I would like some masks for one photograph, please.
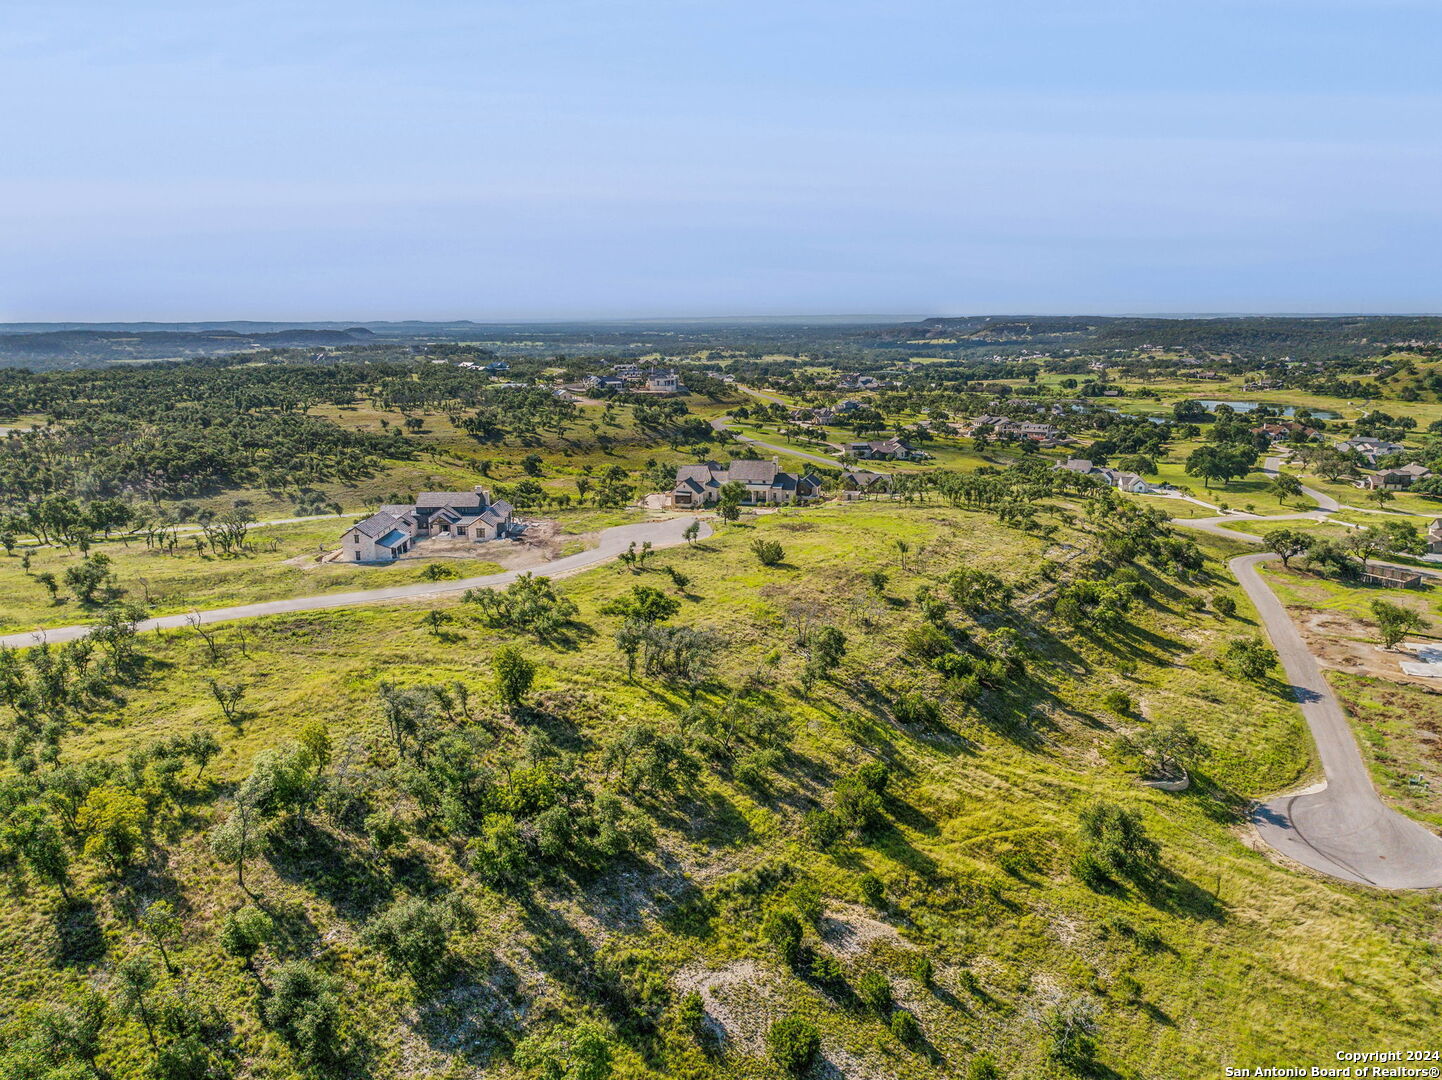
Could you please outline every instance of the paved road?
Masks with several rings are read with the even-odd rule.
[[[1266,553],[1235,557],[1229,565],[1255,607],[1277,651],[1316,744],[1326,778],[1324,785],[1301,793],[1282,796],[1257,806],[1251,818],[1260,836],[1277,851],[1313,869],[1344,880],[1390,889],[1442,888],[1442,839],[1415,821],[1387,807],[1376,793],[1344,712],[1286,610],[1257,572],[1257,564],[1277,556]]]
[[[300,612],[455,593],[470,588],[506,586],[527,571],[546,578],[564,576],[610,561],[635,542],[638,546],[649,540],[656,550],[685,543],[683,532],[695,518],[683,517],[617,527],[603,531],[597,547],[532,568],[463,579],[421,583],[341,593],[296,598],[205,610],[183,615],[170,615],[145,620],[136,625],[139,630],[184,627],[196,619],[206,624],[271,615]],[[0,647],[28,647],[43,642],[60,643],[81,638],[92,628],[81,625],[19,633],[0,637]],[[701,521],[701,537],[710,536],[711,528]]]
[[[1362,529],[1359,525],[1334,519],[1326,511],[1305,511],[1299,513],[1266,516],[1239,514],[1208,518],[1188,519],[1172,519],[1171,524],[1203,531],[1223,538],[1257,544],[1266,542],[1261,536],[1225,527],[1225,522],[1242,521],[1283,522],[1297,520],[1329,521],[1342,528]],[[1366,561],[1370,565],[1394,567],[1412,571],[1424,577],[1437,578],[1442,577],[1442,572],[1413,565],[1373,558]]]
[[[1341,509],[1341,504],[1332,496],[1316,489],[1303,485],[1301,489],[1304,495],[1312,499],[1316,502],[1318,510],[1329,512]],[[1274,476],[1278,475],[1282,461],[1281,456],[1270,456],[1265,459],[1263,467],[1260,471],[1266,474]]]
[[[1283,522],[1300,520],[1321,521],[1329,520],[1329,513],[1315,510],[1288,514],[1270,515],[1235,514],[1193,519],[1173,519],[1171,524],[1196,529],[1224,538],[1258,544],[1264,542],[1260,536],[1226,527],[1227,522]],[[1339,525],[1346,525],[1345,521],[1335,523]]]
[[[832,467],[838,466],[839,462],[837,458],[824,456],[797,450],[777,444],[767,442],[748,436],[735,434],[736,440],[759,448],[770,450],[778,454],[800,458]],[[715,419],[711,421],[712,427],[718,430],[729,430],[730,424],[724,419]]]

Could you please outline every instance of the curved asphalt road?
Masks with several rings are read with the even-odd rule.
[[[1250,817],[1260,837],[1278,852],[1310,868],[1342,880],[1389,889],[1442,888],[1442,839],[1414,820],[1386,806],[1376,792],[1343,709],[1284,606],[1256,571],[1259,563],[1279,557],[1271,552],[1234,557],[1228,565],[1254,606],[1274,646],[1313,737],[1326,778],[1325,783],[1302,792],[1280,796],[1255,807]],[[1326,520],[1340,505],[1326,494],[1304,486],[1303,491],[1318,502],[1318,510],[1268,517],[1246,516],[1247,520]],[[1224,527],[1225,518],[1177,519],[1172,522],[1230,539],[1261,544],[1261,537]],[[1269,457],[1262,471],[1276,474],[1280,459]]]
[[[1301,491],[1316,502],[1318,511],[1329,512],[1340,510],[1342,506],[1334,497],[1316,489],[1303,485]],[[1281,456],[1270,456],[1265,459],[1261,472],[1274,477],[1279,474],[1282,461]]]
[[[463,579],[421,583],[334,594],[303,597],[213,609],[147,619],[137,624],[137,630],[184,627],[196,620],[208,624],[271,615],[309,611],[453,593],[472,588],[505,586],[527,571],[541,577],[560,577],[613,560],[633,542],[639,546],[649,540],[656,550],[685,543],[683,532],[696,518],[686,517],[615,527],[603,531],[597,547],[534,567]],[[81,625],[30,631],[0,637],[0,647],[29,647],[45,642],[56,644],[78,639],[91,631],[91,626]],[[702,521],[700,536],[710,536],[711,528]]]
[[[1280,601],[1257,573],[1257,564],[1278,556],[1264,553],[1235,557],[1229,564],[1267,629],[1315,741],[1326,778],[1325,784],[1301,793],[1281,796],[1254,808],[1251,819],[1260,836],[1277,851],[1313,869],[1344,880],[1389,889],[1442,888],[1442,839],[1414,820],[1386,806],[1376,792],[1345,715],[1320,668]]]

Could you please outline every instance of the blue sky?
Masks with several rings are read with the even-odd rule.
[[[1429,0],[1091,0],[877,0],[519,0],[515,1],[5,0],[0,44],[0,320],[448,318],[500,319],[740,314],[1319,311],[1442,311],[1442,5]]]

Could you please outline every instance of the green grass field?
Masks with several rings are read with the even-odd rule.
[[[641,575],[603,567],[562,584],[579,608],[574,631],[552,646],[484,626],[457,600],[439,606],[453,617],[438,634],[420,604],[381,606],[252,621],[243,653],[235,630],[222,628],[219,660],[191,633],[145,636],[149,675],[64,738],[63,760],[112,759],[167,735],[212,730],[223,749],[177,810],[151,823],[165,860],[121,886],[80,865],[70,910],[49,887],[13,885],[0,914],[0,1014],[106,976],[120,958],[146,950],[130,914],[137,896],[172,897],[185,927],[170,953],[188,989],[221,1011],[248,1078],[293,1076],[289,1052],[255,1020],[260,982],[217,946],[219,919],[246,899],[202,839],[259,753],[321,720],[353,785],[390,761],[377,689],[457,680],[469,686],[486,759],[544,734],[604,784],[606,749],[635,720],[669,727],[692,704],[684,691],[649,678],[628,681],[603,606],[638,583],[657,586],[682,603],[675,623],[710,628],[727,643],[698,702],[713,706],[740,685],[791,718],[795,742],[761,781],[744,782],[731,764],[703,771],[680,801],[642,792],[627,801],[649,815],[656,842],[647,854],[590,880],[539,879],[520,893],[491,890],[465,871],[455,843],[415,818],[403,847],[383,854],[315,811],[308,829],[253,864],[249,883],[286,930],[257,960],[262,981],[285,956],[311,956],[340,980],[348,1023],[366,1034],[366,1077],[504,1075],[506,1051],[524,1019],[585,1015],[613,1024],[595,1002],[592,951],[641,950],[664,1002],[695,986],[729,1040],[711,1052],[616,1036],[618,1075],[659,1076],[685,1066],[703,1075],[777,1078],[758,1041],[766,1017],[792,1011],[818,1023],[827,1062],[853,1076],[958,1076],[985,1049],[1011,1078],[1061,1075],[1046,1055],[1045,1016],[1075,1001],[1097,1016],[1100,1075],[1214,1077],[1229,1063],[1328,1064],[1338,1031],[1370,1046],[1397,1045],[1437,1025],[1442,986],[1434,964],[1437,897],[1383,895],[1285,870],[1247,844],[1243,801],[1304,781],[1315,769],[1304,727],[1281,682],[1234,679],[1216,660],[1228,638],[1257,631],[1250,610],[1213,558],[1205,579],[1180,588],[1164,580],[1124,634],[1071,636],[1042,621],[1025,630],[1030,675],[964,706],[906,652],[906,632],[921,622],[913,597],[960,565],[1000,573],[1030,595],[1048,548],[1035,536],[998,526],[990,516],[930,505],[864,504],[770,515],[656,557]],[[358,938],[360,924],[391,896],[440,892],[465,897],[477,918],[453,945],[461,966],[433,995],[390,973]],[[852,997],[791,974],[757,934],[763,908],[796,887],[816,896],[823,916],[805,932],[812,947],[837,957],[846,986],[878,971],[920,1023],[925,1041],[907,1046]],[[1071,874],[1078,808],[1101,795],[1137,809],[1162,847],[1166,879],[1153,891],[1088,889]],[[802,845],[800,818],[856,765],[880,759],[891,768],[884,828],[826,854]],[[1175,796],[1142,789],[1117,752],[1120,733],[1183,719],[1210,751],[1191,791]],[[540,665],[534,708],[511,719],[490,704],[490,657],[515,641]],[[846,658],[808,697],[801,693],[797,619],[835,623],[847,636]],[[142,1076],[150,1056],[141,1024],[117,1020],[103,1065],[116,1079]],[[888,704],[911,689],[943,704],[939,725],[901,723]],[[245,686],[243,717],[227,723],[206,688],[213,676]],[[758,536],[784,545],[782,564],[763,568],[749,550]],[[1225,592],[1239,600],[1235,619],[1192,610]],[[1109,690],[1131,694],[1137,711],[1122,717],[1103,701]],[[919,952],[937,968],[930,987],[908,975]],[[873,905],[860,890],[865,872],[880,878],[885,900]],[[673,586],[663,565],[689,577],[684,593]]]

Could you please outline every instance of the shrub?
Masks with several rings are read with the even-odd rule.
[[[1105,694],[1102,700],[1104,706],[1112,712],[1120,716],[1129,716],[1133,711],[1135,706],[1131,697],[1123,691],[1113,690]]]
[[[1069,1004],[1051,1010],[1046,1019],[1049,1037],[1049,1054],[1058,1063],[1074,1071],[1083,1071],[1091,1066],[1096,1050],[1096,1035],[1097,1027],[1092,1003],[1085,999],[1077,999]]]
[[[1085,852],[1072,861],[1072,871],[1074,876],[1084,884],[1093,889],[1101,889],[1109,883],[1110,877],[1104,865],[1096,856],[1089,852]]]
[[[1233,639],[1226,647],[1224,653],[1225,662],[1238,675],[1249,680],[1260,681],[1271,669],[1277,660],[1276,653],[1262,642],[1259,637]]]
[[[923,987],[930,988],[933,983],[935,972],[933,962],[926,953],[917,953],[912,960],[911,972],[916,981]]]
[[[879,909],[885,906],[885,888],[883,882],[877,875],[870,873],[863,874],[857,883],[865,899],[871,906]]]
[[[980,990],[980,984],[974,972],[969,968],[964,968],[957,970],[956,980],[959,987],[967,993],[976,996]]]
[[[275,926],[271,916],[256,906],[247,906],[227,915],[222,923],[219,934],[219,941],[225,952],[247,962],[253,958],[261,946],[273,938],[275,931]]]
[[[828,810],[822,809],[809,812],[803,820],[803,829],[809,842],[818,849],[827,850],[835,846],[844,837],[846,826],[838,815]]]
[[[676,1005],[676,1022],[679,1029],[694,1036],[699,1036],[704,1032],[705,1015],[704,1002],[699,992],[693,990],[686,993]]]
[[[476,604],[489,624],[493,626],[526,631],[544,639],[554,636],[563,630],[578,610],[574,602],[557,591],[551,580],[525,573],[503,591],[487,588],[468,590],[463,594],[463,601]]]
[[[904,646],[907,651],[923,659],[933,660],[953,651],[953,642],[947,634],[932,623],[927,622],[908,628],[904,636]]]
[[[856,986],[858,997],[867,1007],[880,1014],[885,1014],[890,1011],[893,999],[891,986],[889,981],[884,974],[874,971],[869,971],[862,974],[857,981]]]
[[[1236,603],[1233,597],[1227,594],[1218,594],[1212,597],[1212,605],[1215,611],[1224,618],[1232,618],[1236,612]]]
[[[421,897],[413,897],[399,899],[371,918],[362,929],[361,940],[366,946],[378,950],[394,968],[406,971],[419,983],[428,983],[440,973],[448,952],[449,924],[444,912]]]
[[[516,646],[506,645],[497,650],[493,661],[495,686],[499,699],[511,710],[518,708],[531,688],[535,674],[535,665]]]
[[[828,625],[818,628],[809,634],[806,643],[812,658],[828,670],[836,667],[845,655],[847,643],[845,633],[835,626]]]
[[[468,851],[471,867],[487,884],[500,888],[511,886],[522,880],[529,865],[520,831],[515,819],[509,814],[493,813],[486,816],[483,822],[481,835],[468,842]]]
[[[831,987],[838,987],[844,984],[845,980],[844,970],[839,960],[829,954],[822,952],[813,952],[810,958],[809,967],[812,978],[824,986]]]
[[[1147,835],[1138,813],[1104,801],[1087,806],[1080,815],[1081,829],[1087,848],[1079,863],[1086,862],[1077,875],[1092,884],[1083,874],[1093,875],[1099,869],[1105,878],[1114,873],[1135,877],[1150,874],[1158,865],[1160,852],[1159,845]]]
[[[678,601],[652,586],[638,585],[632,587],[629,593],[610,601],[600,609],[603,614],[615,615],[649,624],[664,621],[677,614],[682,607]]]
[[[764,566],[770,567],[780,564],[785,558],[784,547],[777,541],[757,538],[752,541],[751,547],[759,562]]]
[[[801,1017],[788,1016],[775,1021],[767,1031],[767,1048],[774,1062],[786,1072],[796,1075],[803,1073],[812,1063],[820,1049],[819,1033],[811,1022]]]
[[[784,899],[802,920],[813,925],[818,924],[824,913],[824,904],[819,890],[813,881],[804,880],[793,883],[786,893]]]
[[[363,825],[364,831],[378,851],[385,852],[400,846],[405,842],[407,834],[404,822],[393,808],[388,807],[371,812],[364,818]]]
[[[532,1033],[517,1044],[512,1057],[513,1063],[530,1076],[551,1080],[604,1080],[611,1075],[613,1053],[603,1030],[594,1022],[584,1021],[578,1024],[559,1025],[548,1030]]]
[[[958,679],[966,677],[974,671],[976,660],[970,655],[954,652],[948,652],[933,659],[930,665],[942,676],[949,679]]]
[[[891,774],[889,768],[885,763],[874,761],[860,766],[856,771],[855,776],[857,780],[869,790],[879,795],[884,794]]]
[[[1141,985],[1136,978],[1128,974],[1121,974],[1115,981],[1113,988],[1116,996],[1125,1002],[1134,1003],[1141,999],[1142,989]]]
[[[966,1072],[966,1080],[1001,1080],[1001,1073],[993,1057],[988,1053],[984,1052],[971,1059]]]
[[[801,922],[795,912],[785,908],[774,908],[766,915],[762,925],[762,933],[767,942],[774,948],[783,962],[789,966],[794,965],[799,957],[803,930]]]
[[[914,1014],[903,1008],[893,1013],[890,1020],[890,1029],[893,1036],[908,1046],[921,1040],[922,1030]]]
[[[746,754],[738,760],[734,773],[735,779],[741,784],[754,788],[763,788],[769,776],[781,764],[782,756],[779,750],[772,748],[766,748]]]
[[[941,713],[935,701],[918,693],[902,693],[893,704],[893,713],[898,723],[921,726],[933,726],[939,723]]]
[[[314,966],[303,961],[291,961],[279,967],[270,997],[262,999],[261,1012],[264,1023],[282,1039],[305,1065],[317,1070],[335,1066],[344,1057],[339,998],[335,981]]]
[[[980,697],[984,689],[980,679],[976,674],[969,674],[958,677],[948,678],[946,685],[946,689],[950,695],[958,701],[964,703],[970,703]]]
[[[885,816],[880,796],[853,775],[838,781],[835,788],[836,812],[847,826],[858,831],[864,831],[880,824]]]
[[[453,567],[438,562],[428,564],[423,570],[421,576],[424,580],[435,581],[459,578],[459,572]]]

